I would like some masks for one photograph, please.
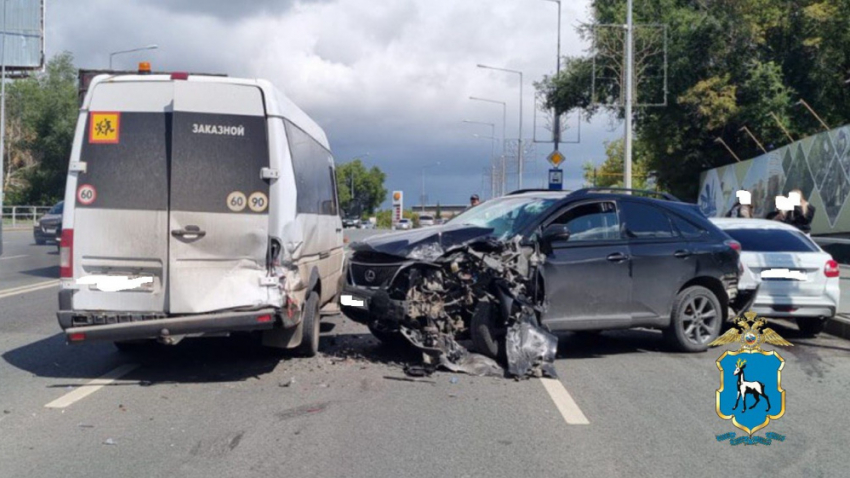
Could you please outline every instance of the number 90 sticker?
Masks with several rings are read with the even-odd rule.
[[[268,198],[264,193],[260,192],[255,192],[250,195],[248,202],[248,207],[254,212],[261,212],[265,211],[268,206]]]
[[[241,212],[245,207],[247,202],[246,197],[244,193],[237,191],[235,191],[230,193],[227,197],[226,202],[229,209],[234,212]]]
[[[77,193],[77,199],[80,204],[85,205],[91,205],[95,200],[97,196],[96,190],[93,186],[88,184],[84,184],[79,187]]]

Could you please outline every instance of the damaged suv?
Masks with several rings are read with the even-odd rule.
[[[426,362],[459,371],[481,372],[478,361],[469,368],[469,354],[455,339],[471,339],[477,352],[507,362],[511,375],[550,373],[558,341],[550,332],[587,331],[640,327],[663,329],[665,337],[680,351],[701,352],[718,334],[729,310],[748,298],[738,292],[740,245],[708,221],[696,207],[666,194],[591,188],[573,192],[521,191],[478,205],[439,227],[376,236],[353,245],[341,302],[342,310],[351,319],[365,324],[381,342],[409,342],[424,352]]]

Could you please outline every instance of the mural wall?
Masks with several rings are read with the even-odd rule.
[[[817,208],[812,225],[812,234],[850,234],[850,208],[844,208],[850,194],[850,124],[836,129],[811,136],[752,159],[705,171],[701,174],[700,183],[699,206],[707,216],[724,216],[736,201],[735,192],[740,189],[751,191],[756,217],[763,217],[775,208],[775,195],[787,195],[792,189],[800,189],[811,204]]]

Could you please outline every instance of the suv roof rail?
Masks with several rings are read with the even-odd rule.
[[[655,196],[671,201],[682,202],[680,199],[673,195],[665,192],[615,187],[591,187],[587,188],[583,188],[576,191],[575,194],[582,195],[597,192],[612,192],[616,193],[625,192],[640,193],[644,195]]]
[[[556,193],[554,192],[570,193],[573,191],[569,190],[555,190],[539,188],[532,188],[528,189],[522,189],[513,191],[506,194],[506,196],[510,196],[515,195],[532,192],[551,192]]]

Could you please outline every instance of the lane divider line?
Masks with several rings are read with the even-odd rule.
[[[15,255],[17,256],[0,257],[0,260],[7,260],[16,259],[20,258],[29,257],[29,255]]]
[[[19,287],[2,290],[0,290],[0,299],[14,295],[23,294],[57,286],[60,284],[60,280],[57,279]]]
[[[125,364],[99,377],[55,400],[45,405],[45,408],[63,409],[92,394],[104,387],[114,382],[121,377],[129,373],[139,367],[139,364]]]
[[[540,381],[555,404],[558,410],[568,425],[589,425],[589,421],[559,379],[541,378]]]

